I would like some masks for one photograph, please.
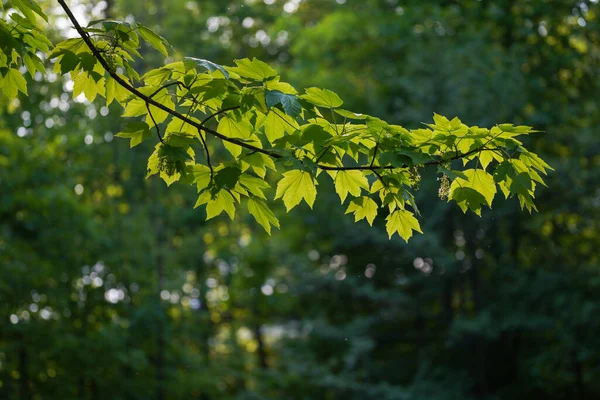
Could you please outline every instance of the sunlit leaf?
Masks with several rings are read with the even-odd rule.
[[[482,204],[491,207],[496,191],[496,184],[492,175],[481,169],[470,169],[462,172],[468,179],[458,178],[453,181],[450,187],[450,191],[449,200],[455,200],[464,213],[469,208],[480,216]]]
[[[244,78],[256,81],[264,81],[273,78],[277,75],[276,71],[267,64],[255,58],[251,59],[245,58],[239,60],[235,60],[237,67],[224,67],[229,71],[234,73]]]
[[[255,219],[265,229],[270,236],[271,232],[271,225],[272,225],[278,228],[280,227],[278,220],[273,213],[268,207],[265,202],[259,199],[253,198],[248,198],[248,211]]]
[[[149,126],[145,123],[140,121],[131,122],[120,132],[115,135],[115,136],[123,138],[130,138],[130,148],[134,147],[139,144],[144,140],[152,136]]]
[[[138,22],[136,25],[139,35],[145,40],[152,46],[159,51],[165,56],[168,56],[168,53],[164,43],[166,43],[166,40],[147,27],[143,25]]]
[[[3,76],[2,83],[2,89],[6,96],[10,99],[12,99],[16,97],[19,91],[27,95],[27,84],[25,79],[21,73],[16,69],[10,68],[6,70]]]
[[[355,223],[359,221],[366,218],[366,219],[371,227],[374,220],[377,215],[378,211],[378,207],[376,202],[372,199],[368,197],[363,196],[352,200],[349,205],[345,213],[354,213],[355,219]]]
[[[338,171],[335,177],[335,189],[340,198],[342,203],[344,202],[349,192],[353,196],[358,197],[361,193],[361,189],[369,190],[369,186],[368,181],[361,171],[349,170],[351,171]]]
[[[341,106],[343,102],[337,94],[330,90],[326,89],[321,89],[313,87],[306,89],[306,94],[299,96],[303,99],[317,106],[331,108],[336,108]]]
[[[303,200],[312,208],[313,205],[316,198],[316,183],[308,172],[299,170],[293,170],[284,173],[282,179],[278,182],[275,199],[282,198],[288,212]]]
[[[390,214],[387,218],[386,228],[389,238],[391,238],[395,232],[407,242],[412,236],[414,231],[422,233],[419,222],[410,211],[399,209]]]

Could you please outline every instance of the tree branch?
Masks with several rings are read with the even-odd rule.
[[[199,129],[219,138],[224,141],[229,142],[250,150],[262,153],[274,158],[281,158],[282,156],[275,152],[259,148],[234,138],[230,138],[212,129],[207,128],[174,110],[156,101],[150,97],[144,94],[120,77],[117,73],[113,71],[108,63],[100,53],[93,43],[89,36],[81,26],[64,0],[58,0],[58,2],[65,12],[76,30],[80,36],[89,48],[93,55],[116,82],[131,93],[136,95],[148,104],[152,105],[185,122]]]
[[[240,107],[231,107],[220,110],[210,115],[201,122],[196,122],[188,116],[182,114],[160,103],[153,98],[159,91],[168,86],[179,84],[179,82],[170,83],[163,86],[150,96],[144,94],[118,75],[103,56],[100,50],[96,47],[87,33],[81,26],[64,0],[58,0],[58,2],[66,14],[81,38],[86,44],[94,56],[113,79],[121,86],[145,102],[150,116],[156,127],[159,140],[164,144],[158,125],[156,124],[149,107],[151,105],[170,114],[171,116],[191,125],[198,130],[209,159],[208,151],[205,141],[201,133],[203,131],[216,137],[222,140],[250,150],[254,153],[261,153],[276,159],[284,157],[276,151],[260,148],[234,138],[228,137],[217,131],[204,126],[205,123],[219,114]],[[410,166],[404,165],[400,167],[392,166],[374,166],[372,161],[370,166],[335,167],[318,164],[318,169],[336,171],[351,170],[375,171],[378,170],[390,170]],[[463,154],[459,154],[447,159],[431,161],[419,165],[424,166],[438,165],[442,163],[463,158],[480,151],[491,150],[482,146]],[[209,161],[209,166],[212,172],[212,167]]]
[[[339,171],[346,170],[366,170],[370,171],[383,170],[391,170],[401,168],[406,168],[411,167],[410,165],[394,166],[375,166],[371,165],[367,166],[334,167],[322,165],[318,165],[319,168],[323,170]],[[439,160],[426,162],[426,163],[414,165],[412,166],[428,166],[439,165],[449,161],[452,161],[464,158],[475,153],[482,151],[494,151],[499,149],[497,148],[485,148],[485,145],[482,146],[463,154],[459,154],[454,156],[450,158]]]

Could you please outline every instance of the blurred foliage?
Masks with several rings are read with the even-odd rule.
[[[280,209],[282,228],[269,236],[247,214],[233,222],[222,216],[206,223],[202,211],[191,209],[192,187],[165,188],[163,183],[145,179],[144,160],[153,146],[147,141],[129,151],[127,142],[112,139],[122,128],[110,109],[71,99],[72,86],[53,75],[30,80],[30,96],[14,102],[1,97],[0,155],[0,398],[5,399],[443,399],[591,399],[600,397],[600,326],[594,317],[600,310],[597,248],[600,244],[600,171],[599,37],[598,4],[591,1],[337,1],[155,1],[142,3],[119,0],[75,7],[80,14],[136,19],[165,35],[181,53],[227,63],[233,58],[256,57],[278,63],[285,79],[300,87],[319,85],[340,92],[351,108],[414,127],[434,112],[460,116],[469,124],[485,126],[502,119],[539,127],[547,132],[526,142],[556,169],[536,199],[538,214],[523,214],[516,203],[500,201],[480,219],[438,201],[432,170],[416,200],[425,221],[424,232],[406,245],[399,237],[389,242],[381,221],[356,223],[342,213],[334,188],[322,189],[313,212],[304,205],[291,215]],[[161,62],[153,52],[145,58],[150,66]],[[49,15],[58,27],[62,17]]]

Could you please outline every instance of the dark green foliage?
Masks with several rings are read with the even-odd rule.
[[[530,135],[522,143],[557,169],[539,182],[545,167],[532,153],[514,152],[511,162],[482,156],[465,167],[460,160],[384,178],[420,185],[420,190],[403,191],[392,198],[418,208],[424,235],[389,240],[384,227],[388,213],[366,194],[364,177],[348,171],[332,185],[326,170],[314,179],[320,192],[315,202],[309,189],[287,197],[292,203],[308,202],[287,214],[283,203],[270,203],[266,209],[261,194],[272,200],[279,179],[262,153],[242,154],[241,163],[226,163],[211,176],[202,147],[192,155],[182,150],[197,132],[179,124],[160,130],[166,145],[160,146],[151,120],[130,125],[119,120],[120,105],[71,101],[62,83],[26,76],[28,96],[19,95],[19,103],[2,96],[0,126],[0,399],[440,399],[592,399],[600,397],[600,327],[596,321],[600,306],[598,269],[600,153],[598,125],[598,4],[590,2],[502,1],[345,1],[302,1],[294,14],[283,11],[285,2],[173,1],[157,3],[109,1],[111,20],[130,15],[161,36],[148,36],[149,47],[140,49],[148,69],[163,65],[163,35],[183,55],[202,56],[184,68],[223,75],[211,90],[196,91],[207,98],[226,87],[230,77],[218,68],[234,59],[264,59],[296,87],[328,86],[345,100],[332,118],[381,128],[383,121],[344,111],[355,110],[413,127],[431,119],[431,111],[459,116],[470,125],[487,126],[505,120],[547,131]],[[217,193],[236,184],[252,195],[245,206],[232,210],[233,197],[204,211],[193,208],[195,194],[213,179]],[[245,90],[239,98],[227,98],[228,105],[271,110],[284,117],[294,115],[281,96]],[[156,169],[166,150],[185,185],[146,180],[148,155],[156,151]],[[298,133],[286,123],[285,137],[265,128],[267,138],[301,146],[305,136],[322,147],[331,138],[315,124]],[[381,163],[422,163],[425,151],[379,151]],[[439,176],[448,176],[444,192],[465,207],[481,211],[481,218],[438,200]],[[231,157],[215,138],[205,137],[214,159]],[[526,208],[534,184],[536,213],[523,213],[517,201],[503,198],[514,193]],[[497,187],[492,209],[489,193],[470,188],[492,178]],[[294,157],[283,157],[271,166],[296,170],[301,166]],[[158,86],[171,82],[171,70],[154,75]],[[127,98],[107,81],[105,88],[119,102]],[[99,83],[92,67],[84,67],[86,81]],[[90,62],[77,51],[64,49],[78,56],[80,66]],[[203,165],[181,168],[192,157]],[[235,212],[235,221],[215,214]],[[130,40],[127,26],[121,25],[123,39]],[[504,134],[520,128],[501,126]],[[129,141],[111,139],[118,132]],[[256,80],[273,78],[267,71]],[[309,99],[298,100],[305,109]]]

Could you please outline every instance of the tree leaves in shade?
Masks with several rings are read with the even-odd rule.
[[[281,104],[287,115],[294,117],[298,117],[302,109],[296,95],[286,94],[278,90],[266,90],[266,103],[269,108],[276,106],[277,104]]]

